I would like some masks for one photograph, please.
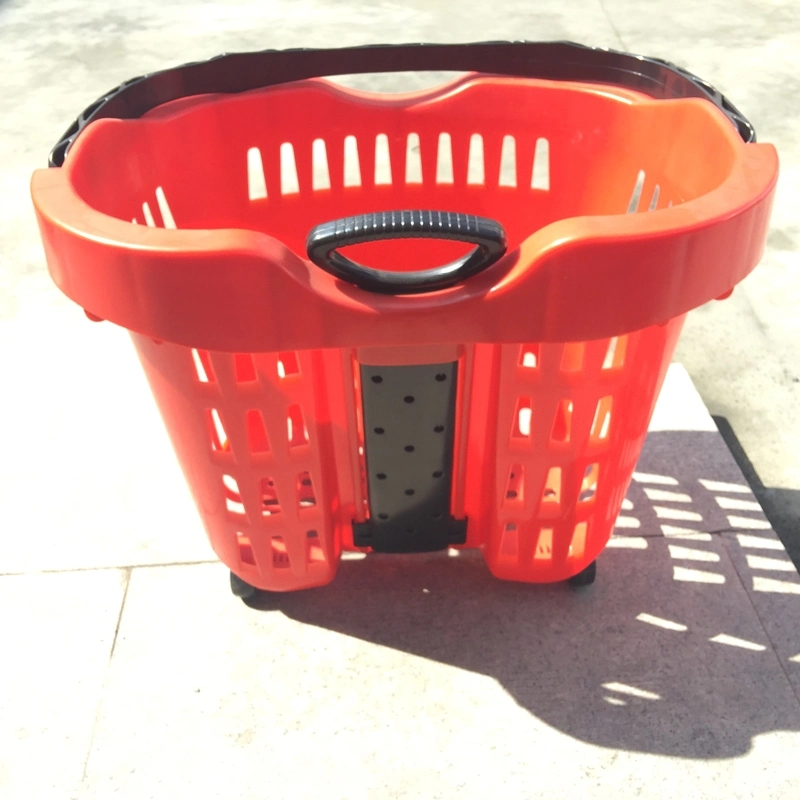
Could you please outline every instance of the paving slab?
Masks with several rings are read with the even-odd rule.
[[[723,581],[684,580],[676,568],[696,562],[676,559],[666,538],[653,537],[645,549],[612,547],[601,557],[598,582],[588,592],[501,583],[490,576],[478,555],[369,558],[345,561],[335,583],[322,590],[264,599],[251,609],[227,595],[225,570],[217,565],[136,569],[132,578],[87,769],[86,797],[263,796],[303,798],[532,796],[747,797],[790,797],[797,776],[792,755],[800,741],[800,706],[718,536],[702,548],[719,560],[709,566]]]
[[[0,506],[6,535],[0,537],[0,573],[126,566],[141,564],[196,561],[214,559],[164,428],[126,331],[109,324],[90,324],[78,307],[54,293],[51,303],[32,304],[12,322],[0,320],[0,363],[6,383],[15,390],[2,396],[4,458],[0,459]]]
[[[82,777],[123,597],[127,575],[118,569],[67,573],[9,576],[0,577],[0,797],[10,800],[29,798],[62,800],[73,797]]]
[[[616,529],[619,534],[701,539],[721,532],[749,529],[772,530],[769,523],[683,365],[672,363],[657,403],[642,452]]]
[[[798,697],[800,697],[800,577],[773,530],[762,529],[752,531],[744,530],[722,534],[725,546],[765,630]]]

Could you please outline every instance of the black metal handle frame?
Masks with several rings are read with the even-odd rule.
[[[375,45],[334,49],[263,50],[259,52],[224,54],[203,62],[195,62],[128,80],[101,97],[84,110],[59,140],[49,155],[49,167],[62,167],[68,150],[89,124],[103,118],[131,119],[140,117],[160,105],[185,97],[213,93],[237,93],[309,78],[353,74],[408,71],[441,71],[474,72],[506,76],[601,83],[634,90],[659,99],[700,98],[710,101],[727,116],[745,142],[754,142],[756,138],[754,127],[723,95],[707,82],[667,61],[568,42],[488,42],[469,44],[431,44]]]
[[[457,284],[488,268],[505,253],[507,245],[505,231],[499,222],[487,218],[455,212],[416,210],[400,210],[363,214],[339,219],[317,225],[310,232],[307,241],[307,251],[311,261],[326,271],[363,289],[384,294],[413,294],[440,290]],[[353,261],[338,252],[337,248],[362,243],[399,238],[447,239],[475,244],[475,249],[451,263],[420,271],[388,271],[370,268]]]

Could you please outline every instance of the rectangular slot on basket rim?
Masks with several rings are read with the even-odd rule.
[[[585,550],[588,526],[588,522],[580,522],[575,525],[572,538],[568,550],[568,558],[579,559],[583,557]]]
[[[312,191],[326,190],[330,189],[331,185],[326,145],[325,140],[318,138],[312,142]]]
[[[446,132],[440,132],[438,141],[436,180],[436,184],[453,184],[454,180],[454,173],[452,155],[452,148],[451,135]]]
[[[324,563],[326,560],[319,535],[317,530],[309,530],[306,534],[306,543],[307,547],[306,556],[307,564]]]
[[[162,219],[164,229],[175,229],[177,228],[171,209],[169,205],[164,191],[162,187],[158,186],[155,191],[157,202]]]
[[[192,359],[197,379],[200,383],[216,383],[216,379],[212,366],[209,352],[205,350],[199,350],[195,348],[191,348]]]
[[[524,487],[525,469],[523,464],[515,463],[510,466],[503,498],[503,504],[519,504],[524,503]]]
[[[501,148],[501,154],[498,178],[498,185],[502,187],[510,187],[515,188],[517,184],[516,140],[514,136],[508,134],[503,137]]]
[[[285,142],[280,145],[281,194],[286,195],[299,193],[299,183],[297,171],[293,144],[289,142]]]
[[[563,349],[560,367],[562,372],[573,373],[582,371],[585,349],[585,344],[582,342],[570,342],[565,344]]]
[[[388,136],[384,133],[380,133],[376,135],[375,146],[374,185],[392,185],[392,174],[391,159]]]
[[[549,511],[553,513],[559,511],[561,503],[562,473],[561,467],[553,466],[548,471],[542,496],[542,511],[545,512]]]
[[[285,351],[278,354],[277,371],[279,378],[286,378],[300,374],[299,358],[296,351]]]
[[[233,476],[223,473],[222,477],[223,491],[226,503],[226,510],[230,513],[236,515],[245,515],[245,508],[237,481]]]
[[[484,151],[483,138],[481,134],[477,133],[473,133],[470,138],[470,142],[468,154],[467,174],[466,183],[469,185],[481,185],[485,184]]]
[[[538,190],[549,191],[550,187],[549,143],[548,139],[541,137],[536,140],[531,182],[531,188]]]
[[[410,132],[407,137],[406,150],[405,175],[405,184],[423,184],[423,179],[421,153],[421,144],[419,134],[414,132]]]
[[[265,199],[268,197],[261,153],[259,147],[250,147],[247,152],[248,195],[250,201]]]
[[[537,343],[522,344],[520,351],[519,366],[528,369],[537,369],[540,364],[540,345]]]
[[[519,534],[518,525],[514,522],[508,522],[503,526],[498,554],[502,559],[516,559],[518,555],[519,541]]]
[[[236,353],[234,356],[234,370],[235,378],[237,383],[247,383],[257,381],[257,374],[253,356],[248,353]]]
[[[579,503],[590,503],[595,501],[599,478],[599,463],[592,463],[587,466],[582,480],[578,499]]]
[[[297,500],[299,508],[307,508],[315,506],[317,503],[316,496],[311,476],[308,471],[303,471],[298,474],[297,479]]]
[[[591,429],[590,438],[592,442],[603,441],[609,438],[610,427],[612,416],[613,397],[609,395],[602,398],[598,401]]]
[[[540,562],[543,561],[550,562],[552,559],[553,535],[553,528],[543,527],[540,531],[534,551],[533,559]]]
[[[241,563],[250,566],[257,566],[257,564],[251,542],[248,536],[241,532],[237,532],[236,535]]]
[[[558,402],[551,432],[551,442],[566,443],[570,441],[573,409],[573,401],[568,399],[563,399]]]
[[[156,227],[156,224],[151,210],[149,204],[145,201],[142,205],[143,214],[145,218],[146,225],[151,228]]]
[[[281,508],[274,480],[270,477],[261,478],[260,485],[262,516],[267,517],[281,513]]]
[[[651,199],[648,210],[652,211],[657,209],[659,200],[660,192],[660,185],[656,183]]]
[[[229,440],[219,412],[216,408],[206,409],[206,419],[208,432],[212,450],[216,452],[226,452],[230,450]]]
[[[627,213],[637,213],[645,181],[646,175],[645,170],[639,170],[637,176],[628,205]]]
[[[273,568],[278,569],[288,569],[291,565],[287,548],[283,536],[277,535],[271,537],[271,547]]]
[[[291,404],[287,410],[287,436],[289,447],[292,448],[299,447],[308,444],[309,440],[309,436],[302,408],[299,404]]]
[[[530,397],[519,397],[516,404],[512,425],[511,438],[515,440],[529,440],[531,436],[532,424],[532,405]]]
[[[266,427],[263,416],[260,410],[256,409],[247,410],[246,419],[249,450],[253,454],[257,454],[269,452],[270,448]]]
[[[343,167],[343,185],[346,187],[360,187],[362,182],[357,138],[353,135],[347,135],[344,140]]]
[[[628,340],[628,335],[624,335],[617,337],[612,337],[609,341],[609,343],[602,367],[603,370],[617,369],[624,366]]]

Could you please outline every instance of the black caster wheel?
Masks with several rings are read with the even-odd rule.
[[[596,576],[596,561],[593,561],[585,568],[582,571],[568,579],[567,582],[573,588],[585,587],[594,583]]]
[[[254,597],[258,592],[257,588],[249,584],[232,572],[230,572],[230,587],[233,595],[244,600]]]

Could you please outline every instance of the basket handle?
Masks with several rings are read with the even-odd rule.
[[[360,288],[382,294],[416,294],[440,290],[457,284],[487,269],[505,253],[507,246],[505,231],[499,222],[482,217],[460,213],[419,210],[405,210],[371,213],[338,219],[318,225],[310,231],[306,245],[309,259],[323,270]],[[338,247],[396,238],[444,239],[472,243],[477,246],[464,256],[450,263],[423,271],[397,272],[374,269],[355,262],[338,252]]]
[[[188,96],[218,93],[236,93],[311,78],[350,74],[428,70],[484,73],[514,77],[601,83],[633,90],[658,99],[699,98],[712,102],[727,117],[746,143],[755,142],[755,129],[725,96],[704,80],[667,61],[606,49],[589,47],[570,42],[538,42],[518,41],[459,44],[422,44],[380,45],[327,49],[266,50],[258,52],[223,54],[207,61],[191,63],[129,80],[108,92],[83,111],[62,136],[50,153],[49,166],[60,167],[75,141],[93,121],[105,118],[131,119],[140,117],[160,105]]]

